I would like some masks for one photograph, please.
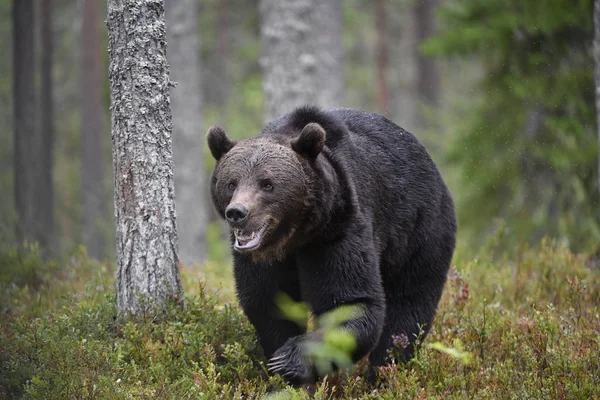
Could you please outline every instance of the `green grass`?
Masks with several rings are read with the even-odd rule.
[[[310,399],[421,399],[488,398],[581,399],[600,398],[600,270],[585,255],[575,254],[556,241],[546,240],[534,247],[523,245],[512,254],[494,255],[495,240],[473,257],[459,249],[431,334],[418,349],[415,359],[407,364],[391,364],[380,369],[375,384],[366,381],[364,360],[352,370],[327,377],[310,389],[287,387],[279,377],[269,377],[253,330],[235,303],[230,264],[224,260],[181,270],[187,298],[185,308],[172,307],[160,321],[141,320],[120,324],[116,319],[113,266],[89,260],[83,251],[45,264],[33,246],[24,251],[5,246],[0,249],[0,398],[64,399],[145,398],[174,399]]]

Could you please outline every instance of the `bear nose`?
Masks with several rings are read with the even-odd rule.
[[[248,210],[244,206],[240,204],[234,204],[228,206],[225,212],[225,216],[227,221],[231,223],[238,223],[242,222],[246,219],[248,214]]]

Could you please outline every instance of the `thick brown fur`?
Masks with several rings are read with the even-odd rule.
[[[317,317],[342,305],[359,304],[365,313],[343,324],[356,338],[357,348],[352,357],[357,360],[368,354],[372,365],[385,364],[387,351],[393,346],[392,335],[406,334],[411,343],[404,351],[402,359],[407,360],[413,353],[412,343],[421,328],[428,334],[444,285],[454,249],[457,227],[453,200],[434,163],[415,137],[382,116],[350,109],[324,111],[313,107],[303,107],[268,124],[258,137],[237,142],[231,141],[220,128],[210,128],[208,144],[217,161],[211,185],[212,198],[218,213],[225,218],[229,207],[237,207],[247,211],[242,220],[230,220],[237,294],[242,308],[255,327],[271,368],[293,383],[313,382],[317,377],[314,367],[303,355],[303,346],[308,341],[321,339],[321,329],[307,334],[300,326],[280,318],[274,300],[277,293],[284,292],[295,300],[307,302]],[[254,248],[244,249],[244,243],[253,243]],[[256,236],[259,244],[248,241]]]

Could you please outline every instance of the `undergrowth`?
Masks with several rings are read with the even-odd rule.
[[[161,320],[138,320],[122,324],[117,321],[114,288],[114,267],[88,259],[84,250],[59,260],[43,262],[34,246],[25,251],[5,246],[0,249],[0,398],[55,399],[263,399],[403,399],[503,398],[568,399],[600,398],[600,271],[585,256],[573,253],[556,241],[545,240],[533,248],[524,245],[512,255],[493,256],[493,248],[484,249],[475,257],[456,256],[431,334],[417,349],[415,358],[407,364],[390,364],[378,370],[375,382],[366,379],[366,362],[362,362],[352,370],[326,377],[313,388],[288,388],[279,377],[269,377],[254,331],[232,299],[231,280],[216,286],[212,271],[217,271],[221,278],[227,265],[207,264],[200,274],[197,269],[183,268],[182,275],[187,295],[184,310],[173,306]],[[396,346],[403,346],[407,338],[395,337]]]

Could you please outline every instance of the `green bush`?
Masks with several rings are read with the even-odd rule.
[[[185,310],[172,306],[161,321],[140,320],[119,324],[116,318],[117,313],[113,274],[106,274],[107,268],[87,259],[84,253],[72,257],[66,268],[77,266],[83,277],[97,267],[96,273],[84,286],[74,277],[62,271],[44,281],[52,284],[31,287],[26,283],[32,274],[15,277],[20,286],[2,281],[2,299],[12,305],[3,311],[0,335],[0,397],[17,397],[46,399],[127,398],[131,396],[167,398],[213,398],[228,394],[242,396],[260,389],[265,393],[269,380],[260,362],[261,358],[254,332],[237,307],[220,304],[200,286],[198,295],[187,297]],[[15,256],[12,251],[3,254],[3,263],[13,263],[14,268],[33,266],[43,271],[48,268],[38,260],[36,251]],[[247,382],[235,387],[229,383],[242,380]],[[70,294],[63,291],[67,285],[71,287]],[[47,265],[58,265],[55,260]]]

